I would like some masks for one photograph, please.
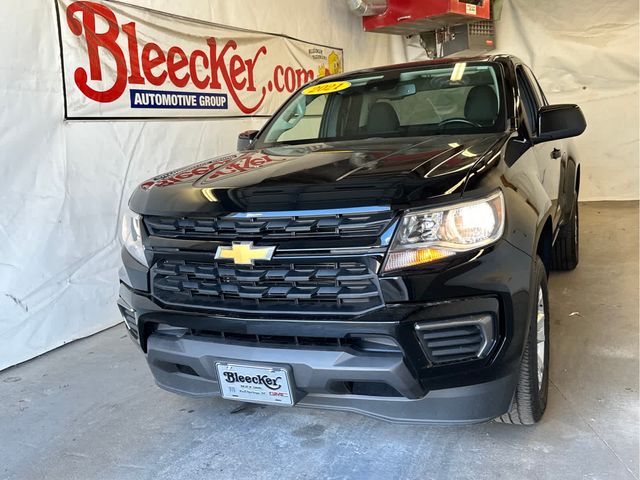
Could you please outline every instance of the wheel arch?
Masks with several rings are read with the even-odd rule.
[[[541,223],[537,236],[536,243],[536,248],[533,255],[538,255],[542,260],[548,277],[552,265],[553,245],[553,229],[551,216],[547,216],[544,222]]]
[[[566,172],[565,173],[561,192],[560,203],[562,209],[561,224],[565,224],[571,217],[575,202],[578,196],[580,187],[580,165],[576,162],[574,158],[570,156],[567,160]]]

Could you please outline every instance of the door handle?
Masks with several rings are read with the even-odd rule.
[[[554,148],[551,153],[550,155],[552,159],[557,159],[561,157],[562,155],[562,153],[560,149]]]

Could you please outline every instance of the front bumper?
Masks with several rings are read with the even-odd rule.
[[[402,423],[476,423],[490,420],[508,410],[517,378],[516,374],[510,374],[492,381],[473,385],[433,390],[422,395],[422,389],[399,356],[360,356],[355,352],[339,351],[287,350],[276,348],[260,348],[212,342],[196,338],[179,338],[155,333],[148,340],[148,362],[159,386],[176,393],[199,397],[220,396],[215,368],[216,362],[232,362],[260,366],[289,366],[300,397],[297,406],[351,411],[390,421]],[[316,393],[326,389],[328,384],[339,381],[360,382],[384,382],[407,396],[391,397],[344,394]],[[184,365],[190,368],[177,370],[176,365]]]
[[[281,318],[171,310],[156,303],[150,295],[121,284],[119,304],[130,333],[146,353],[149,365],[158,385],[173,392],[194,396],[220,396],[215,366],[216,361],[259,366],[280,366],[290,370],[295,388],[296,405],[356,412],[395,422],[444,424],[475,423],[490,420],[508,411],[516,386],[530,309],[531,258],[504,241],[484,255],[441,273],[415,273],[404,279],[405,291],[421,302],[389,304],[373,312],[351,318]],[[495,320],[495,343],[487,356],[469,361],[435,364],[420,339],[416,326],[473,317],[479,314],[490,314]],[[397,344],[398,350],[381,352],[362,350],[347,342],[324,346],[295,344],[287,345],[246,341],[253,336],[257,338],[279,336],[301,338],[317,337],[343,339],[371,336],[391,337]],[[201,333],[205,331],[225,332],[227,336],[217,337]],[[171,325],[176,330],[157,330],[157,325]],[[421,292],[440,297],[439,301],[424,297]],[[505,266],[496,272],[496,265]],[[375,389],[382,385],[390,389]]]

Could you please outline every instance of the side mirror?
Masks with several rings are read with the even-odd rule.
[[[577,136],[581,134],[585,131],[587,125],[583,114],[579,106],[571,104],[562,104],[560,105],[550,105],[541,107],[538,113],[538,135],[534,142],[538,143],[553,140]]]
[[[259,132],[258,130],[246,130],[248,131],[241,132],[238,137],[237,144],[237,150],[239,151],[248,150],[251,144],[256,137]]]

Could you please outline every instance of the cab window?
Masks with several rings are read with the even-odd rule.
[[[528,82],[531,87],[537,103],[538,108],[548,104],[544,93],[541,88],[537,79],[531,70],[527,67],[523,66]]]
[[[522,67],[520,67],[516,70],[520,103],[527,128],[532,137],[537,134],[537,118],[538,106],[531,87],[527,79],[524,71]]]

